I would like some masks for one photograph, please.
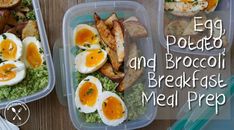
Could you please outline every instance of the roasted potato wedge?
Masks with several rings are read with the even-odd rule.
[[[23,22],[25,23],[21,23],[12,28],[8,29],[6,32],[15,34],[16,35],[19,37],[23,36],[21,35],[23,30],[27,24],[27,22]]]
[[[114,81],[118,81],[117,82],[121,81],[124,77],[124,73],[115,71],[110,63],[107,62],[99,71],[104,75]]]
[[[106,50],[110,59],[110,61],[115,71],[118,71],[121,65],[120,61],[119,63],[118,61],[118,57],[116,51],[113,50],[107,47],[106,46]]]
[[[97,29],[100,35],[100,36],[106,45],[113,50],[116,51],[116,43],[115,39],[110,30],[106,24],[104,22],[97,14],[97,13],[94,14],[95,24]]]
[[[15,17],[11,14],[8,19],[7,22],[7,24],[12,26],[16,26],[18,23]]]
[[[136,21],[126,21],[128,22],[124,22],[124,26],[125,28],[128,32],[130,36],[131,37],[136,38],[140,38],[147,37],[148,33],[145,27],[138,22]]]
[[[127,67],[127,70],[126,70],[124,79],[122,80],[117,88],[117,91],[122,92],[133,85],[139,78],[143,72],[144,71],[143,68],[139,69],[140,70],[135,70]],[[131,43],[133,44],[129,44],[129,48],[132,48],[130,49],[129,49],[129,53],[128,58],[127,65],[129,64],[129,60],[131,60],[133,58],[138,57],[138,51],[137,47],[135,43]]]
[[[0,9],[12,8],[13,7],[17,6],[21,1],[22,0],[0,0]]]
[[[1,10],[0,13],[0,33],[2,33],[4,28],[5,28],[5,26],[7,23],[10,16],[10,11],[8,10]]]
[[[124,38],[124,29],[123,31],[122,26],[120,22],[116,20],[114,21],[113,22],[113,29],[112,31],[115,37],[116,44],[117,48],[116,49],[118,60],[118,62],[121,62],[119,63],[123,62],[125,56],[124,41],[125,43]]]
[[[141,75],[143,73],[143,69],[137,70],[129,69],[126,73],[124,78],[120,83],[117,88],[117,91],[121,92],[125,91],[125,90],[133,85]]]
[[[39,38],[39,32],[36,21],[30,20],[28,22],[22,31],[22,39],[23,39],[29,36],[36,36],[34,37]]]
[[[173,20],[175,21],[171,21],[165,28],[165,35],[183,36],[181,35],[183,35],[184,31],[188,25],[189,23],[188,21],[184,20]]]
[[[113,27],[113,21],[118,20],[116,13],[112,13],[112,15],[105,20],[104,22],[111,30]]]
[[[30,11],[29,7],[23,6],[18,6],[16,10],[22,12],[29,12]]]

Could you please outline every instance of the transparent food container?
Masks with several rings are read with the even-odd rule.
[[[35,12],[36,18],[37,23],[39,31],[41,43],[44,51],[44,58],[46,62],[48,71],[48,83],[43,90],[37,92],[28,96],[19,98],[20,99],[10,100],[4,100],[0,102],[0,109],[4,109],[10,102],[19,101],[23,101],[21,102],[27,103],[40,99],[46,96],[53,90],[55,83],[55,77],[54,68],[51,55],[50,50],[46,33],[44,25],[43,18],[41,13],[39,1],[37,0],[32,0],[33,8]]]
[[[106,1],[104,2],[94,2],[82,4],[77,5],[69,9],[66,13],[64,17],[63,26],[63,37],[64,61],[58,61],[62,59],[57,57],[56,63],[60,64],[60,68],[61,72],[57,74],[59,74],[62,78],[66,80],[66,94],[64,94],[63,83],[60,83],[61,87],[57,89],[57,94],[59,93],[63,95],[58,96],[63,105],[67,103],[60,97],[66,96],[68,104],[70,117],[74,125],[77,129],[81,129],[85,130],[89,129],[98,130],[112,130],[117,129],[115,130],[126,129],[135,129],[140,128],[146,126],[154,120],[156,113],[157,107],[153,106],[152,100],[150,101],[146,108],[145,114],[135,120],[126,121],[119,125],[115,127],[108,126],[102,123],[88,123],[83,120],[75,105],[75,92],[77,87],[73,81],[74,77],[73,73],[75,70],[75,64],[74,66],[75,56],[71,54],[71,49],[75,46],[72,39],[73,35],[73,31],[78,24],[94,22],[93,15],[95,11],[100,15],[102,19],[104,19],[111,15],[113,11],[117,14],[120,19],[125,19],[131,16],[136,16],[142,24],[146,27],[148,31],[148,35],[146,38],[142,38],[137,40],[137,45],[143,56],[147,58],[151,58],[154,54],[154,49],[152,41],[152,37],[150,29],[150,24],[148,15],[144,7],[137,2],[127,1]],[[60,45],[55,45],[54,48],[58,50],[54,53],[59,56],[63,53],[62,49]],[[155,89],[148,89],[148,82],[144,82],[145,91],[155,91]],[[139,80],[146,80],[148,68]],[[59,70],[59,67],[56,68]]]
[[[234,19],[233,21],[234,15],[234,8],[233,6],[234,2],[231,0],[219,0],[219,2],[214,12],[207,14],[203,11],[199,11],[202,12],[207,17],[207,21],[209,19],[215,20],[213,19],[218,18],[222,20],[223,24],[223,28],[224,28],[226,32],[225,37],[226,35],[227,44],[225,48],[227,53],[230,49],[232,45],[233,41],[233,35]],[[167,14],[165,10],[164,11],[164,6],[165,0],[159,0],[159,2],[158,9],[159,7],[158,14],[158,21],[159,19],[158,26],[158,33],[160,42],[165,48],[167,47],[167,43],[165,33],[165,27],[172,21],[176,19],[179,20],[190,19],[194,17],[177,16],[173,15],[168,12]],[[198,50],[192,51],[187,48],[186,49],[182,49],[178,47],[178,45],[174,44],[176,45],[171,46],[170,49],[175,52],[190,54],[203,55],[217,55],[222,52],[223,52],[223,49],[214,49],[210,51],[206,51],[202,52]],[[167,20],[165,19],[168,18]]]

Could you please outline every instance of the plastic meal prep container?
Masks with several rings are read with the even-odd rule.
[[[70,117],[74,125],[77,129],[81,129],[85,130],[89,129],[98,130],[110,130],[131,129],[135,129],[143,127],[147,125],[153,121],[156,115],[156,107],[152,105],[147,105],[146,111],[142,117],[136,120],[130,121],[126,121],[119,125],[120,126],[113,127],[105,125],[102,123],[86,123],[80,116],[75,104],[75,93],[77,86],[74,85],[72,72],[76,71],[74,63],[75,57],[71,53],[71,49],[75,46],[72,39],[73,37],[73,31],[75,27],[79,24],[94,22],[93,15],[95,11],[100,15],[102,19],[106,18],[111,15],[112,12],[116,12],[119,18],[127,18],[131,16],[135,16],[138,17],[140,22],[147,28],[148,32],[148,37],[140,39],[136,42],[138,47],[146,58],[152,58],[154,51],[152,40],[152,35],[151,35],[149,18],[147,13],[144,7],[137,2],[127,1],[106,1],[104,2],[95,2],[80,4],[73,7],[69,9],[66,13],[64,17],[63,26],[63,38],[64,58],[64,62],[60,61],[60,66],[62,71],[61,74],[66,81],[66,93],[69,110]],[[143,74],[141,78],[146,78],[147,74]],[[145,89],[148,90],[147,84],[145,84]],[[61,65],[62,62],[65,66]],[[65,75],[62,74],[65,73]]]
[[[215,11],[208,14],[208,18],[212,18],[219,17],[223,22],[223,27],[226,31],[227,41],[228,39],[228,44],[226,48],[226,52],[228,52],[232,46],[233,40],[234,30],[233,32],[234,24],[234,1],[232,0],[219,0],[219,2]],[[158,14],[158,20],[159,18],[158,27],[158,32],[160,42],[166,49],[167,40],[166,42],[165,33],[164,27],[167,25],[164,25],[164,20],[165,16],[164,5],[165,0],[159,0],[159,2],[158,9],[159,7]],[[222,49],[216,50],[218,49],[214,49],[214,50],[202,53],[199,51],[192,51],[179,48],[177,45],[174,45],[170,47],[171,50],[175,52],[191,54],[206,55],[216,55],[219,53],[223,52],[223,50]],[[179,18],[178,16],[175,17]]]
[[[47,64],[48,74],[48,85],[42,90],[38,92],[31,95],[14,100],[4,100],[0,102],[0,109],[4,109],[10,102],[17,101],[21,101],[25,103],[28,103],[42,98],[46,96],[53,90],[55,83],[55,77],[54,68],[50,51],[49,46],[45,29],[43,19],[40,8],[40,5],[38,0],[32,0],[33,6],[34,12],[35,10],[36,19],[39,31],[41,42],[42,46],[44,50],[44,58]]]

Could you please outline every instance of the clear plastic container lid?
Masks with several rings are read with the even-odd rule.
[[[225,47],[227,52],[229,51],[232,45],[233,39],[233,27],[234,19],[233,21],[234,16],[234,12],[233,14],[234,8],[233,6],[234,2],[231,0],[219,0],[218,4],[214,12],[207,14],[203,11],[203,14],[206,15],[208,21],[208,19],[210,19],[215,20],[213,19],[218,18],[222,20],[223,24],[223,28],[224,28],[226,32],[225,35],[227,39],[227,44]],[[167,42],[165,32],[165,27],[174,20],[185,20],[189,21],[195,16],[190,17],[182,16],[176,16],[169,13],[170,12],[166,13],[164,9],[165,1],[166,0],[161,0],[159,1],[158,10],[158,20],[159,18],[158,27],[158,33],[160,42],[166,49],[167,45]],[[186,48],[187,49],[182,49],[178,47],[178,45],[174,44],[176,45],[171,46],[170,49],[175,52],[191,54],[204,55],[217,55],[222,52],[223,52],[223,49],[214,49],[210,51],[206,51],[202,52],[198,50],[192,51]],[[191,35],[192,38],[195,35]],[[166,22],[165,19],[165,18],[167,18]],[[178,36],[181,37],[185,37],[183,36]],[[194,42],[195,44],[197,43],[195,42]]]
[[[25,103],[28,103],[42,98],[46,96],[53,90],[55,83],[55,75],[54,68],[51,55],[50,50],[46,33],[44,25],[43,18],[41,13],[39,1],[37,0],[32,0],[33,4],[33,8],[35,12],[36,18],[37,23],[40,35],[41,42],[44,52],[44,58],[46,62],[48,71],[48,85],[42,90],[38,92],[28,96],[20,98],[21,99],[11,100],[4,100],[0,102],[0,109],[2,109],[6,107],[10,102],[17,101],[21,101]]]
[[[135,16],[139,19],[140,23],[146,27],[148,31],[148,37],[137,40],[137,44],[138,48],[140,48],[142,55],[146,57],[146,59],[151,58],[154,54],[154,49],[152,41],[152,37],[150,29],[150,24],[148,15],[144,7],[137,2],[127,1],[105,1],[103,2],[93,2],[84,4],[80,4],[73,7],[69,9],[66,13],[64,17],[63,26],[63,39],[64,57],[65,75],[67,91],[66,95],[68,99],[69,113],[72,121],[74,125],[77,129],[83,129],[87,130],[88,129],[99,130],[108,129],[112,130],[127,129],[135,129],[143,127],[147,125],[153,121],[156,115],[156,108],[151,101],[147,107],[145,113],[139,119],[130,121],[126,121],[119,125],[120,126],[113,127],[105,125],[102,123],[88,123],[83,120],[76,107],[75,102],[75,95],[76,87],[73,81],[74,77],[73,73],[75,70],[74,62],[75,58],[71,53],[71,49],[75,46],[72,39],[73,35],[73,30],[78,24],[94,22],[93,15],[95,11],[104,19],[111,15],[112,11],[116,13],[121,20],[121,18],[125,19],[131,16]],[[144,82],[145,87],[146,91],[152,91],[148,87],[148,82]],[[146,74],[142,74],[142,77],[139,79],[146,79],[147,73]]]

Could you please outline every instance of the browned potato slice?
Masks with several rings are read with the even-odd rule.
[[[120,61],[119,63],[118,61],[118,57],[116,51],[113,50],[107,47],[106,48],[107,53],[108,51],[108,55],[110,59],[110,61],[115,71],[118,71],[121,65]]]
[[[147,37],[148,34],[146,28],[138,22],[136,21],[127,21],[129,22],[124,22],[124,26],[125,28],[128,32],[130,36],[130,37],[137,38]]]
[[[1,10],[0,13],[0,33],[2,33],[4,28],[5,28],[5,24],[6,25],[8,20],[10,16],[10,11],[6,10]]]
[[[16,10],[22,12],[29,12],[30,11],[29,7],[23,6],[17,6]]]
[[[22,0],[0,0],[0,9],[10,8],[18,5],[21,1]]]
[[[107,24],[106,26],[103,20],[101,20],[101,19],[97,14],[96,12],[94,15],[94,16],[96,27],[100,35],[100,36],[106,45],[112,49],[112,50],[116,51],[116,42],[114,37],[111,32],[107,26]]]
[[[112,27],[113,29],[113,21],[118,20],[116,13],[112,13],[112,15],[106,19],[104,23],[111,29]]]
[[[27,24],[27,22],[23,22],[25,23],[21,23],[12,28],[8,29],[6,32],[15,34],[16,35],[19,37],[21,37],[22,32],[25,27]]]
[[[19,18],[21,19],[25,19],[26,18],[25,14],[19,11],[17,11],[15,15]]]
[[[165,31],[165,35],[169,35],[182,36],[184,32],[184,31],[188,25],[189,24],[188,21],[184,20],[175,20],[171,22],[166,26]]]
[[[36,21],[30,20],[30,22],[29,20],[27,24],[22,31],[22,39],[23,39],[29,36],[36,36],[34,37],[39,38],[39,33]]]
[[[125,75],[124,79],[122,80],[117,88],[118,91],[121,92],[122,92],[133,85],[141,75],[143,73],[143,69],[137,70],[129,69]]]
[[[124,77],[124,73],[115,71],[114,70],[111,64],[110,63],[106,63],[99,71],[104,75],[112,80],[117,81],[121,81]]]
[[[124,79],[123,79],[117,88],[118,91],[122,92],[133,85],[136,82],[143,72],[143,68],[138,70],[130,69],[132,68],[127,68],[127,71],[126,71]],[[133,58],[138,57],[138,51],[137,47],[135,43],[131,44],[129,44],[129,48],[132,48],[128,50],[130,51],[129,52],[127,64],[129,64],[129,60]]]
[[[117,47],[116,52],[117,50],[118,62],[123,62],[125,54],[124,45],[124,31],[123,31],[121,23],[119,21],[115,20],[114,22],[113,20],[113,29],[112,31],[115,37]]]
[[[12,26],[16,26],[18,23],[15,17],[11,14],[8,19],[7,22],[7,24]]]

